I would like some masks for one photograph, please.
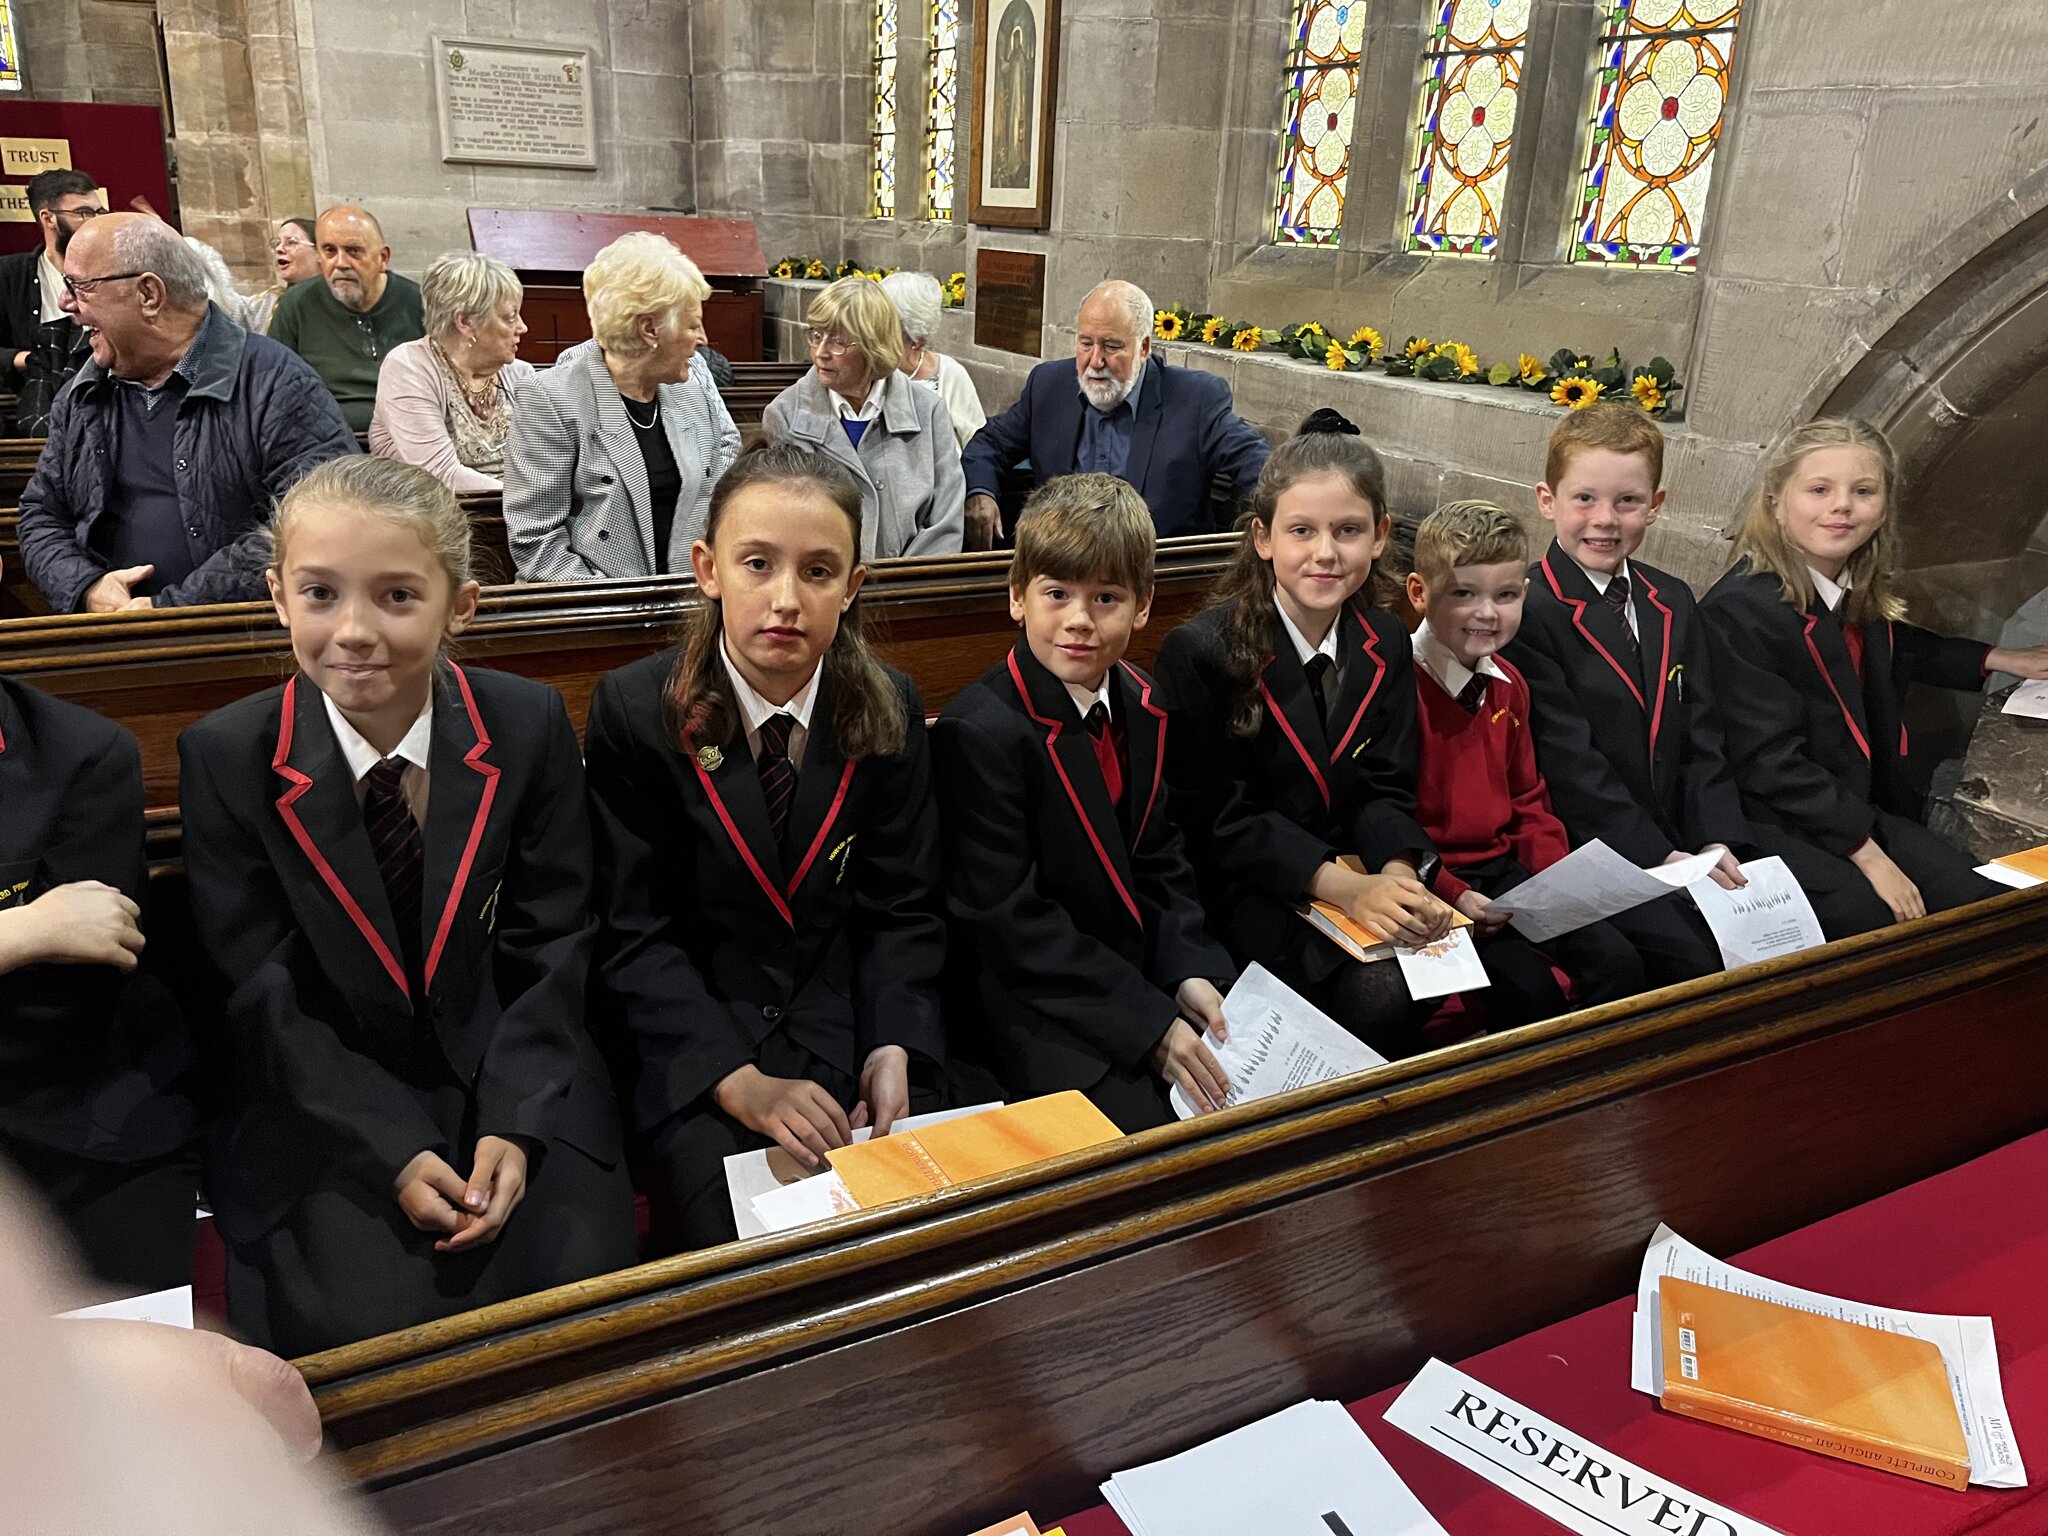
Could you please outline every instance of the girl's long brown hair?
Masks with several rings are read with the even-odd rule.
[[[849,763],[900,751],[908,725],[899,693],[868,642],[859,596],[839,619],[837,631],[820,664],[824,697],[829,701],[834,745]],[[737,722],[736,708],[727,691],[722,648],[722,610],[719,601],[700,596],[682,621],[682,647],[668,685],[665,708],[670,729],[686,751],[728,740]],[[861,545],[861,495],[851,475],[825,453],[791,442],[758,446],[740,456],[715,485],[702,542],[714,546],[723,511],[740,491],[759,484],[819,491],[847,515],[855,561]]]
[[[1869,540],[1850,557],[1845,568],[1841,617],[1853,621],[1904,618],[1906,605],[1894,588],[1901,547],[1897,529],[1901,476],[1893,448],[1880,429],[1861,419],[1822,417],[1797,426],[1773,444],[1733,537],[1730,566],[1747,559],[1751,571],[1777,578],[1785,603],[1803,612],[1813,605],[1815,590],[1805,557],[1794,545],[1777,516],[1777,504],[1807,454],[1824,449],[1853,446],[1870,454],[1878,467],[1885,509],[1883,518]]]
[[[1252,535],[1255,523],[1271,531],[1281,495],[1302,480],[1333,473],[1346,479],[1354,493],[1371,505],[1376,523],[1386,518],[1385,472],[1379,455],[1335,412],[1318,412],[1311,424],[1333,416],[1343,426],[1305,431],[1274,449],[1255,486],[1247,510],[1237,521],[1241,541],[1212,593],[1212,607],[1225,610],[1226,668],[1233,685],[1229,729],[1247,738],[1258,733],[1264,712],[1258,689],[1259,676],[1278,648],[1280,636],[1275,607],[1276,583],[1271,562],[1259,555]],[[1374,596],[1393,579],[1376,564],[1363,589],[1373,589]]]

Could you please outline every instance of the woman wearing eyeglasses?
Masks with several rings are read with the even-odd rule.
[[[314,220],[291,218],[280,222],[271,245],[278,278],[273,286],[257,293],[243,296],[238,318],[247,330],[255,334],[267,334],[278,303],[286,288],[320,276]]]
[[[703,342],[702,304],[712,291],[697,267],[668,240],[649,232],[633,232],[602,249],[584,272],[583,289],[594,338],[568,349],[516,393],[505,463],[504,516],[510,549],[522,582],[569,581],[688,572],[692,545],[705,527],[712,487],[739,452],[740,436],[697,349]]]
[[[849,276],[824,288],[807,311],[811,369],[767,406],[762,425],[768,441],[796,441],[823,450],[852,472],[862,491],[862,559],[959,552],[962,547],[965,485],[958,443],[944,402],[936,392],[915,386],[902,372],[903,336],[897,308],[874,280]]]
[[[456,492],[500,492],[514,394],[536,370],[514,354],[527,328],[521,316],[523,286],[507,264],[479,252],[444,253],[429,266],[420,283],[426,337],[394,346],[380,365],[375,408],[369,431],[370,452],[424,468]]]

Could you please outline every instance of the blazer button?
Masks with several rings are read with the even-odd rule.
[[[176,461],[176,468],[181,471],[188,469],[188,460],[181,458]]]
[[[783,1012],[781,1007],[772,1004],[762,1007],[762,1016],[765,1021],[771,1024],[779,1022]]]
[[[610,538],[608,530],[600,529],[597,535],[600,541],[606,541]]]

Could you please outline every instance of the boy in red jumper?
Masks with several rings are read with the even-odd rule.
[[[1620,933],[1602,921],[1547,941],[1540,949],[1510,929],[1490,901],[1566,855],[1570,845],[1537,767],[1529,725],[1530,691],[1520,674],[1497,654],[1518,632],[1527,585],[1528,545],[1523,529],[1505,510],[1485,501],[1458,501],[1437,509],[1418,529],[1407,595],[1424,620],[1412,636],[1418,694],[1418,818],[1441,858],[1434,893],[1470,918],[1491,986],[1481,999],[1491,1029],[1507,1028],[1631,995],[1644,987],[1641,959]],[[1560,985],[1560,970],[1571,982],[1570,1000]]]

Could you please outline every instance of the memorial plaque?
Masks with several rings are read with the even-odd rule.
[[[436,38],[435,45],[436,75],[444,162],[596,169],[589,52],[487,40]]]
[[[1040,354],[1043,338],[1046,255],[1042,253],[982,249],[977,252],[974,303],[974,341],[977,346],[1009,351],[1037,359]]]

